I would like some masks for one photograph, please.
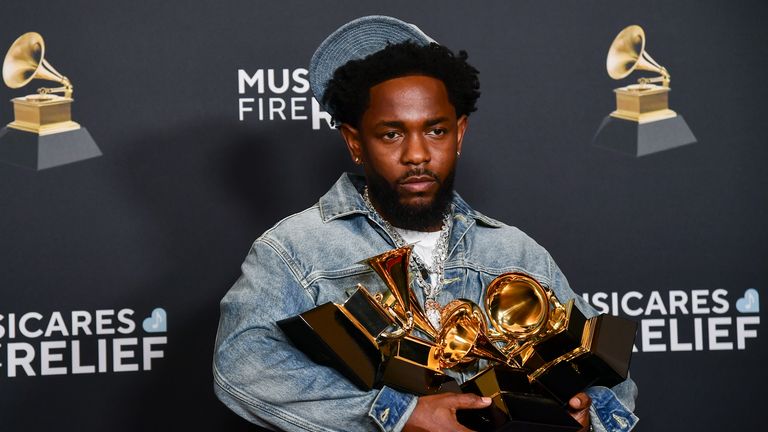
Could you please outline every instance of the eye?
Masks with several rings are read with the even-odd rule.
[[[396,140],[400,135],[398,132],[394,131],[391,131],[384,133],[382,136],[383,139],[390,141]]]
[[[437,136],[437,137],[446,135],[448,132],[448,130],[444,128],[437,128],[430,130],[428,133],[428,135]]]

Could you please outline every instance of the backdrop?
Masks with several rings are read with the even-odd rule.
[[[600,310],[634,318],[640,322],[631,372],[639,387],[639,431],[684,430],[757,430],[764,421],[758,406],[766,380],[766,346],[759,297],[768,285],[767,179],[765,48],[768,44],[765,2],[667,1],[439,1],[335,2],[198,1],[132,2],[3,0],[0,4],[0,49],[3,53],[23,32],[38,31],[46,40],[46,59],[75,84],[73,118],[88,129],[103,153],[101,157],[40,171],[0,164],[0,429],[12,431],[63,430],[250,430],[250,426],[219,403],[212,393],[211,359],[220,299],[239,275],[239,266],[254,239],[282,217],[314,204],[344,170],[354,170],[342,142],[308,92],[305,68],[314,49],[333,29],[355,17],[375,13],[392,15],[413,23],[453,50],[465,49],[481,74],[482,97],[471,119],[457,178],[457,189],[478,210],[523,229],[551,252],[575,289]],[[644,26],[648,50],[673,75],[670,107],[685,117],[698,143],[638,158],[591,146],[599,122],[615,107],[612,89],[635,80],[613,81],[605,72],[605,55],[616,33],[629,24]],[[11,98],[32,93],[45,82],[36,81],[21,90],[0,87],[0,124],[13,121]]]

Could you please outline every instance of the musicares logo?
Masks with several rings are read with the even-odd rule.
[[[115,372],[150,371],[153,366],[153,360],[164,358],[163,348],[167,343],[167,336],[159,335],[167,332],[167,314],[163,308],[156,308],[140,323],[145,335],[139,332],[133,309],[102,309],[93,311],[77,310],[66,312],[55,311],[44,314],[33,312],[0,314],[0,343],[0,361],[0,370],[5,369],[4,375],[8,377],[106,373]]]
[[[757,329],[760,323],[759,308],[759,292],[753,288],[746,289],[743,295],[735,301],[735,315],[732,310],[733,301],[729,300],[730,294],[728,290],[720,288],[711,291],[704,289],[686,291],[682,290],[670,290],[666,292],[655,291],[645,294],[637,291],[583,294],[584,299],[594,306],[598,312],[633,317],[641,317],[635,344],[635,351],[647,352],[745,350],[749,339],[758,338]]]
[[[302,121],[311,120],[312,129],[319,130],[324,123],[328,129],[332,128],[331,116],[320,108],[320,104],[311,96],[307,69],[302,68],[292,69],[284,68],[280,70],[272,69],[260,69],[251,72],[243,69],[238,69],[238,92],[241,96],[238,100],[238,121],[276,121],[295,120]],[[254,95],[247,98],[243,95]]]

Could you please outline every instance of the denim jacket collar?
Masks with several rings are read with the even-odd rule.
[[[335,219],[357,213],[371,216],[362,198],[361,194],[365,184],[365,178],[359,174],[344,173],[327,193],[320,198],[319,205],[322,221],[326,223]],[[470,224],[475,221],[494,228],[501,228],[503,224],[474,210],[454,190],[452,202],[454,214],[463,216],[466,223]],[[461,216],[456,218],[461,221]]]
[[[364,176],[348,173],[344,173],[329,191],[319,200],[319,207],[322,220],[327,223],[338,218],[355,214],[365,215],[379,227],[382,235],[395,247],[395,242],[386,230],[379,214],[370,212],[365,204],[361,194],[365,185],[365,180]],[[462,238],[476,222],[492,228],[501,228],[503,224],[474,210],[454,191],[452,201],[454,224],[450,234],[448,257],[453,255]]]

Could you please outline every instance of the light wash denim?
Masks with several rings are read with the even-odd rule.
[[[334,370],[314,363],[290,344],[275,322],[296,315],[327,302],[342,303],[356,284],[361,283],[373,291],[384,291],[386,287],[374,272],[359,262],[395,247],[393,241],[381,227],[381,221],[367,210],[360,195],[364,178],[345,173],[316,206],[282,220],[256,240],[242,266],[242,275],[223,299],[214,355],[213,370],[216,394],[230,409],[253,423],[276,430],[303,431],[400,431],[416,405],[417,397],[385,387],[381,390],[361,391]],[[451,233],[444,288],[438,298],[442,305],[455,298],[467,298],[481,305],[484,289],[498,274],[522,271],[552,289],[563,303],[574,297],[578,306],[589,318],[596,312],[570,289],[566,280],[546,250],[520,231],[474,211],[456,194],[453,201],[454,225]],[[587,391],[593,400],[591,418],[596,431],[629,431],[638,420],[632,412],[637,389],[633,381],[629,379],[613,388],[593,387]],[[414,284],[415,291],[423,304],[423,292]],[[466,379],[472,373],[466,373],[458,379]]]

